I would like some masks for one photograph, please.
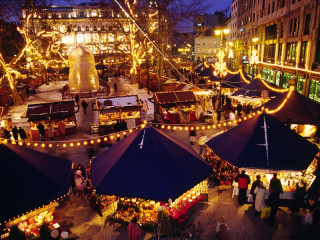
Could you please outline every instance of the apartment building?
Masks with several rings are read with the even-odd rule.
[[[320,14],[320,0],[238,0],[238,27],[237,31],[239,38],[234,41],[239,41],[241,47],[239,52],[249,58],[253,47],[258,50],[259,60],[258,69],[264,79],[278,87],[285,88],[289,87],[289,80],[294,79],[298,91],[311,99],[320,103],[320,43],[319,36]],[[255,75],[255,67],[248,64],[242,64],[249,75]],[[251,42],[252,38],[259,39],[256,43]]]

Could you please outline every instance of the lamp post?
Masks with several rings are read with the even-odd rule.
[[[251,55],[249,61],[249,62],[252,66],[252,71],[254,75],[254,68],[259,62],[259,58],[257,50],[255,49],[255,45],[252,45],[251,48]],[[252,41],[254,43],[255,43],[260,39],[256,38],[253,38]]]
[[[219,60],[215,64],[216,69],[215,69],[213,73],[214,75],[219,77],[220,84],[219,89],[219,108],[222,108],[221,84],[223,79],[227,74],[226,67],[226,62],[224,62],[224,58],[225,54],[223,48],[223,38],[224,34],[227,34],[231,31],[228,29],[224,29],[220,30],[216,30],[214,31],[216,35],[220,35],[221,38],[220,43],[220,49],[218,55]]]

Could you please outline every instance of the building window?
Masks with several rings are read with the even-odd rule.
[[[281,27],[280,32],[280,38],[283,38],[284,29],[283,25],[284,27],[284,23],[282,22],[281,21],[281,25],[280,29]]]
[[[113,29],[113,27],[111,26],[109,26],[109,31],[112,31]]]
[[[97,31],[97,27],[95,25],[93,31]]]
[[[78,26],[78,32],[81,32],[81,26]]]
[[[289,81],[293,76],[295,79],[295,75],[294,75],[290,73],[284,73],[283,76],[282,88],[288,88],[289,84]]]
[[[295,0],[292,0],[292,4],[295,4]]]
[[[274,72],[274,70],[267,68],[262,68],[262,74],[261,74],[263,79],[268,82],[273,84]]]
[[[265,30],[265,35],[266,33],[265,39],[268,40],[276,39],[277,37],[277,26],[275,23],[274,25],[268,26],[267,26]]]
[[[319,103],[320,103],[320,82],[313,79],[311,79],[310,84],[309,95],[309,99],[313,100]]]
[[[270,45],[265,45],[264,55],[264,59],[273,61],[275,57],[275,46],[277,45],[273,44],[268,44]]]
[[[101,31],[105,31],[105,27],[103,26],[101,26]]]
[[[82,10],[80,13],[80,17],[83,18],[84,16],[84,12]]]
[[[274,12],[275,8],[275,1],[273,1],[272,4],[272,14]]]
[[[285,0],[281,0],[281,7],[282,9],[285,5]]]
[[[302,93],[303,87],[305,83],[306,79],[305,76],[297,76],[296,85],[296,90],[300,93]]]
[[[311,14],[307,14],[305,18],[304,34],[304,35],[308,35],[309,34],[310,22],[311,18]]]
[[[278,54],[277,58],[278,62],[280,62],[282,57],[282,48],[283,44],[281,43],[279,43],[278,46]]]
[[[291,62],[291,63],[295,61],[296,57],[297,43],[295,42],[290,42],[292,43],[287,43],[286,46],[286,58],[285,56],[286,61]]]
[[[86,26],[86,30],[88,33],[89,29],[89,26]]]
[[[303,41],[301,44],[300,59],[300,63],[303,63],[304,64],[306,60],[305,57],[306,59],[307,46],[308,42],[307,41]]]
[[[281,75],[281,71],[276,71],[275,82],[275,84],[278,88],[280,85]]]

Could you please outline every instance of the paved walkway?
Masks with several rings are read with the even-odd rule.
[[[307,240],[320,239],[320,232],[316,233],[309,227],[301,224],[302,217],[298,217],[294,218],[290,217],[288,208],[282,207],[278,210],[275,226],[269,226],[266,221],[262,220],[258,217],[254,216],[254,211],[249,204],[239,206],[236,198],[231,198],[232,188],[225,186],[217,186],[210,182],[208,201],[196,204],[189,212],[190,218],[187,225],[181,233],[190,234],[193,223],[202,235],[196,238],[187,238],[186,235],[175,236],[171,235],[168,239],[187,239],[210,240],[216,239],[215,234],[215,228],[217,223],[217,219],[222,216],[226,219],[226,223],[230,228],[231,239],[236,240],[266,240],[277,239],[282,240],[286,239]],[[64,202],[55,210],[58,217],[57,221],[61,226],[61,230],[67,230],[75,239],[92,240],[128,240],[126,226],[121,224],[110,221],[108,216],[113,212],[111,208],[103,209],[103,217],[101,217],[89,207],[88,201],[75,196],[71,196],[70,200]],[[141,240],[157,239],[156,229],[152,232],[143,232]]]

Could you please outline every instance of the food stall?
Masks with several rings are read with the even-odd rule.
[[[200,115],[196,113],[201,110],[197,104],[197,99],[193,91],[174,91],[172,92],[156,92],[153,97],[154,106],[155,110],[154,109],[155,118],[158,122],[171,123],[169,124],[180,123],[189,123],[197,120],[197,115]]]
[[[48,229],[53,230],[58,228],[61,226],[55,220],[56,216],[54,212],[55,212],[55,208],[59,206],[59,205],[56,201],[34,211],[32,211],[13,220],[6,223],[5,226],[7,229],[1,236],[1,239],[5,239],[9,236],[9,232],[8,229],[12,227],[16,225],[17,225],[18,228],[24,232],[27,239],[32,239],[40,237],[39,232],[41,225],[45,224],[50,228]]]
[[[164,206],[168,211],[173,220],[180,221],[187,213],[189,209],[201,200],[206,198],[208,191],[208,181],[206,180],[198,184],[193,188],[185,193],[181,196],[173,201],[169,199],[168,203],[161,202],[157,202],[152,200],[147,200],[140,198],[120,197],[118,203],[116,211],[111,215],[111,220],[121,223],[125,224],[129,224],[133,217],[137,217],[139,223],[143,228],[148,229],[153,229],[157,222],[157,210],[159,206]]]
[[[48,135],[48,127],[47,127],[50,122],[54,127],[54,132],[57,133],[59,121],[65,123],[66,135],[72,135],[76,134],[76,130],[77,126],[76,124],[75,107],[74,101],[62,101],[60,102],[45,103],[39,104],[34,104],[28,105],[28,107],[26,115],[29,119],[31,130],[31,135],[33,140],[40,140],[40,136],[37,127],[38,124],[41,123],[45,126],[45,132],[46,138]]]
[[[124,96],[105,98],[97,98],[96,102],[99,118],[99,134],[102,135],[114,132],[118,130],[116,125],[118,120],[118,124],[123,120],[125,121],[128,129],[134,128],[141,124],[141,116],[142,104],[138,96],[139,95],[133,95],[129,96]]]

